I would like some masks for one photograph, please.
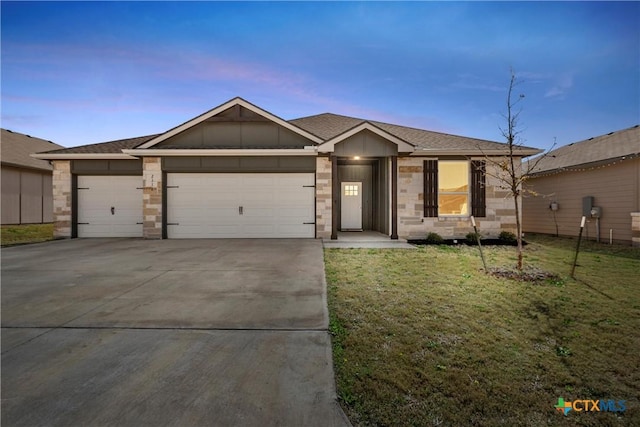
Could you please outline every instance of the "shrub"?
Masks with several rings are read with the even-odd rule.
[[[511,244],[516,243],[517,239],[515,234],[511,232],[507,231],[502,231],[499,235],[499,240]]]
[[[444,240],[439,234],[434,232],[430,232],[425,239],[427,243],[432,244],[443,244]]]
[[[468,244],[472,245],[477,244],[477,239],[481,237],[478,233],[473,232],[469,232],[465,237],[467,244]]]

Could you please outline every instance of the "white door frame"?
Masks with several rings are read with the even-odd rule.
[[[341,182],[341,230],[355,230],[362,231],[362,182]]]

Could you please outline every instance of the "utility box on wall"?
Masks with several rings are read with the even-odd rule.
[[[593,208],[594,198],[593,196],[584,196],[582,200],[582,215],[586,217],[590,217],[592,208]]]

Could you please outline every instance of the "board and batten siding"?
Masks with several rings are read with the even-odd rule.
[[[597,168],[584,167],[584,170],[568,171],[532,178],[526,184],[526,189],[535,191],[537,195],[526,195],[523,199],[523,231],[532,233],[556,234],[556,221],[558,228],[558,234],[562,236],[578,236],[582,213],[582,198],[588,196],[594,196],[593,206],[601,207],[602,211],[600,222],[600,240],[608,243],[610,230],[612,230],[614,242],[630,244],[632,235],[631,212],[640,212],[640,159],[636,158]],[[592,239],[596,239],[596,220],[588,217],[583,236]],[[549,208],[552,201],[559,203],[559,208],[555,213]]]
[[[2,210],[1,221],[2,225],[48,223],[53,221],[52,178],[51,173],[36,170],[8,167],[3,166],[1,172],[2,192]]]

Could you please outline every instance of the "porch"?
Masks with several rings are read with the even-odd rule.
[[[388,235],[375,231],[368,230],[366,231],[355,231],[351,232],[345,231],[337,231],[337,240],[327,239],[323,239],[324,248],[379,248],[402,249],[415,249],[416,247],[407,243],[405,239],[391,239]]]

